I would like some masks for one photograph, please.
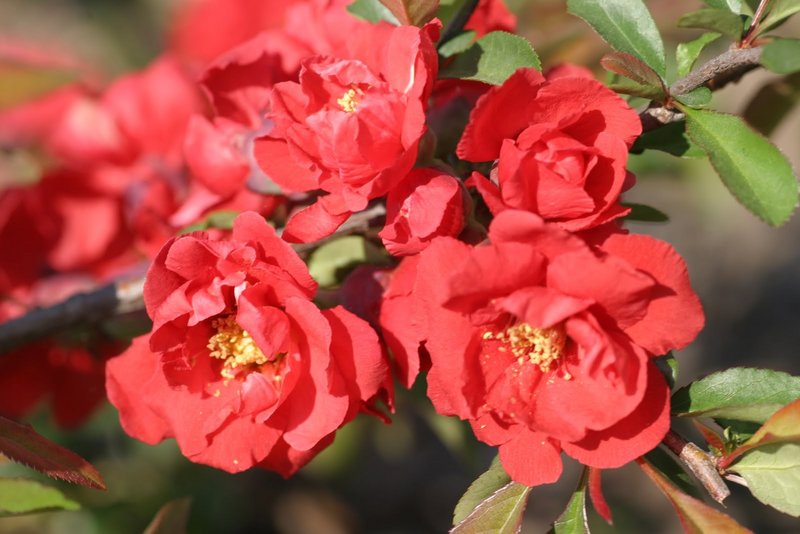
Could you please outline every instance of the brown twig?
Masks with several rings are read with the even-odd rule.
[[[120,280],[87,292],[74,295],[61,302],[51,306],[33,309],[24,315],[0,324],[0,355],[20,346],[52,335],[77,326],[91,326],[118,315],[144,310],[143,296],[144,276],[129,280]],[[353,214],[339,229],[330,236],[318,242],[291,245],[299,253],[307,252],[330,240],[343,236],[366,231],[373,221],[380,220],[385,214],[384,204],[376,204],[363,211]]]
[[[704,487],[715,501],[721,503],[730,495],[730,491],[718,472],[716,463],[713,458],[693,443],[689,442],[671,429],[662,442],[668,448],[675,454]]]
[[[739,79],[748,72],[758,67],[762,52],[762,47],[754,47],[750,48],[732,48],[705,63],[674,83],[669,89],[670,95],[682,95],[702,86],[715,90]],[[651,106],[644,110],[640,115],[644,132],[648,131],[682,119],[683,115],[667,104],[666,106]]]

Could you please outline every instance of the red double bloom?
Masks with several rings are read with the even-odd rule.
[[[177,237],[165,244],[148,273],[145,288],[145,304],[154,324],[150,335],[135,339],[130,350],[107,364],[107,390],[110,401],[118,408],[125,431],[148,444],[173,436],[187,458],[235,473],[256,465],[290,475],[332,441],[335,431],[362,410],[372,411],[374,400],[386,393],[388,366],[376,335],[367,323],[339,307],[321,311],[311,301],[317,287],[300,258],[260,216],[248,211],[236,218],[231,238],[224,240],[200,233]]]
[[[669,245],[649,237],[619,233],[603,234],[593,245],[527,212],[509,210],[497,216],[490,229],[490,244],[473,248],[453,239],[440,238],[421,254],[415,290],[422,301],[428,324],[425,345],[432,364],[428,377],[428,394],[439,412],[469,420],[479,440],[499,447],[500,460],[513,479],[530,486],[555,481],[561,473],[561,450],[586,465],[601,468],[617,467],[654,448],[670,427],[668,385],[650,358],[687,345],[701,329],[705,319],[699,302],[690,285],[683,261]]]
[[[630,211],[618,203],[621,192],[633,184],[633,178],[625,169],[629,148],[641,131],[640,121],[636,113],[616,94],[592,78],[589,72],[577,67],[560,67],[546,77],[534,69],[519,69],[501,86],[494,87],[478,100],[457,149],[459,158],[476,162],[499,160],[489,179],[475,172],[469,182],[476,187],[494,215],[506,209],[520,209],[530,211],[571,231],[594,227],[626,214]]]

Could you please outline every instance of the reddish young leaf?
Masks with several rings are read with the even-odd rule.
[[[144,534],[185,534],[187,531],[187,524],[191,503],[191,499],[187,497],[173,500],[168,502],[162,506],[144,532]]]
[[[601,469],[593,468],[589,468],[588,487],[589,495],[593,506],[595,510],[609,525],[613,524],[612,516],[610,508],[602,492],[601,477]]]
[[[773,414],[750,439],[720,461],[720,467],[724,468],[728,466],[737,458],[747,451],[757,447],[780,442],[800,442],[800,399],[788,404]]]
[[[653,468],[646,460],[640,458],[636,461],[645,473],[667,497],[675,509],[685,531],[689,534],[701,534],[715,532],[723,532],[727,534],[743,534],[752,532],[739,524],[734,519],[727,515],[680,491]]]
[[[694,425],[709,445],[714,449],[721,452],[721,453],[725,451],[725,445],[721,437],[710,428],[702,423],[698,419],[693,420]]]
[[[651,68],[643,62],[630,54],[616,52],[607,54],[601,59],[601,64],[606,70],[626,77],[642,85],[657,88],[659,88],[662,96],[666,96],[668,92],[661,77]]]
[[[421,27],[431,20],[432,20],[439,6],[439,0],[380,0],[381,3],[388,8],[401,24]]]
[[[18,423],[0,416],[0,452],[12,460],[26,465],[51,477],[88,487],[105,490],[106,486],[99,472],[84,459],[72,452],[40,436],[31,426]]]

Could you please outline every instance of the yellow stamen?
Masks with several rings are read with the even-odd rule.
[[[337,103],[346,113],[354,113],[357,109],[360,102],[359,97],[363,96],[364,92],[360,89],[356,87],[352,87],[344,93],[344,94],[341,98],[337,99]]]
[[[521,365],[527,362],[537,366],[543,372],[550,372],[563,356],[566,342],[566,334],[562,325],[558,325],[550,328],[535,328],[526,323],[519,323],[499,333],[486,332],[482,336],[484,340],[496,339],[504,344],[497,348],[500,353],[509,350]]]
[[[264,365],[268,361],[267,357],[258,347],[249,333],[241,328],[236,322],[233,315],[212,320],[212,327],[216,328],[216,333],[209,340],[207,346],[210,351],[210,356],[224,361],[224,366],[220,373],[225,379],[233,379],[236,375],[235,370],[240,367]]]

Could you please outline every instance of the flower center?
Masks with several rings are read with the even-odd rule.
[[[364,95],[364,91],[356,87],[349,88],[341,98],[337,99],[337,103],[346,113],[354,113],[357,109],[360,102],[359,98]]]
[[[562,325],[542,329],[533,327],[526,323],[520,323],[498,333],[484,332],[483,339],[488,340],[495,339],[503,344],[498,350],[502,352],[509,351],[516,357],[520,365],[528,362],[539,367],[542,372],[548,372],[552,370],[557,362],[562,358],[566,342],[566,333]]]
[[[236,373],[234,371],[238,368],[249,366],[258,366],[267,363],[268,358],[258,347],[249,333],[241,328],[236,322],[233,315],[212,320],[212,326],[216,329],[216,333],[211,336],[207,345],[210,351],[210,357],[225,361],[221,373],[224,378],[234,378]]]

